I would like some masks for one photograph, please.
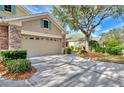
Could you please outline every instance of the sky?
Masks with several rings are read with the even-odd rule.
[[[92,35],[97,36],[101,35],[101,33],[103,33],[107,32],[112,29],[117,28],[123,27],[124,25],[124,20],[116,19],[109,18],[107,19],[103,22],[101,26],[97,27],[95,31]],[[49,12],[50,14],[52,7],[51,5],[26,5],[23,7],[25,7],[34,14],[38,13]]]

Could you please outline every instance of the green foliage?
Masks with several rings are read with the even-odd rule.
[[[23,59],[19,59],[17,60],[6,60],[7,65],[6,68],[8,72],[17,73],[21,73],[26,71],[30,71],[31,69],[31,62],[27,60]]]
[[[71,54],[72,50],[71,48],[65,48],[64,50],[64,54]]]
[[[81,47],[76,47],[75,46],[74,51],[78,52],[81,51]]]
[[[117,55],[123,54],[122,53],[123,48],[124,50],[124,46],[116,46],[114,47],[113,47],[109,50],[111,50],[110,54]]]
[[[124,49],[124,46],[114,46],[116,47],[106,48],[100,47],[96,49],[96,52],[107,53],[113,55],[118,55],[122,54],[122,50]]]
[[[69,31],[73,32],[76,31],[80,31],[84,34],[86,39],[85,39],[88,43],[91,35],[91,33],[93,33],[97,27],[101,25],[103,21],[110,17],[114,18],[116,17],[114,16],[119,17],[117,16],[123,14],[124,11],[122,8],[121,6],[103,6],[105,5],[101,6],[94,5],[90,6],[92,5],[85,6],[87,5],[78,5],[80,6],[74,5],[61,5],[63,6],[59,5],[61,6],[53,6],[52,13],[56,19],[60,21],[62,26],[65,28],[69,28],[68,27],[72,30]],[[87,51],[90,50],[86,48],[88,48],[88,44],[86,44],[85,50]],[[122,10],[123,10],[123,11],[119,11]]]
[[[94,50],[97,52],[105,53],[106,52],[106,48],[102,47],[98,47]]]
[[[0,56],[4,59],[26,59],[27,55],[27,54],[26,50],[2,50],[4,51],[0,51]]]
[[[99,49],[99,43],[97,41],[93,40],[89,41],[89,45],[92,51],[94,48],[96,50],[98,47]]]
[[[8,63],[10,59],[4,58],[2,62],[3,65],[6,66],[7,66]]]
[[[121,44],[121,41],[116,39],[110,39],[112,38],[108,39],[103,42],[104,44],[107,48],[111,48],[117,46]]]

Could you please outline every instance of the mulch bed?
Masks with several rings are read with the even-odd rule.
[[[109,58],[111,55],[101,53],[95,52],[89,52],[83,51],[77,55],[80,55],[78,56],[85,58],[89,58],[98,62],[106,62],[115,63],[124,64],[124,60],[116,59],[113,58],[115,57]]]
[[[79,54],[81,57],[91,58],[102,57],[106,55],[102,53],[92,52],[83,52]]]
[[[0,76],[4,74],[5,72],[6,74],[5,67],[4,65],[0,63]]]
[[[33,66],[31,71],[28,71],[24,73],[7,73],[5,69],[5,65],[4,67],[1,63],[0,65],[0,76],[1,76],[7,79],[14,80],[23,80],[31,78],[34,74],[35,74],[36,70]]]

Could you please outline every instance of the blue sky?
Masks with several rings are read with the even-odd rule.
[[[92,35],[97,36],[98,36],[102,33],[106,32],[114,28],[119,28],[123,26],[124,26],[124,20],[116,19],[115,20],[111,18],[109,18],[105,20],[101,26],[97,27],[95,33]],[[47,12],[51,12],[49,11],[53,8],[52,7],[51,5],[26,5],[25,7],[33,13],[33,14],[38,13]]]

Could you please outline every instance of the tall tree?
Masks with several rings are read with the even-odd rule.
[[[81,6],[69,5],[66,5],[62,6],[53,6],[52,10],[52,14],[61,22],[62,26],[67,26],[73,31],[78,31],[80,30],[85,36],[85,50],[88,51],[89,51],[89,41],[91,34],[92,33],[93,33],[98,26],[102,24],[103,21],[104,23],[104,20],[110,17],[114,17],[122,14],[122,8],[119,6]]]

